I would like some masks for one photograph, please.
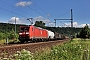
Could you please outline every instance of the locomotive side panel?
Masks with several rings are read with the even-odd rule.
[[[33,31],[34,36],[32,37],[37,38],[41,38],[41,34],[42,30],[38,28],[34,27],[34,33]]]
[[[32,33],[34,32],[33,29],[35,27],[31,26],[30,25],[29,32],[29,39],[32,39],[34,34]]]
[[[30,37],[31,36],[35,39],[39,39],[46,38],[47,39],[48,38],[48,34],[46,30],[38,27],[34,27],[33,25],[33,29],[32,27],[30,33],[31,33]]]
[[[42,29],[42,38],[46,39],[45,38],[47,39],[48,37],[48,32],[44,29]]]

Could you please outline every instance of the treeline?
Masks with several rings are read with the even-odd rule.
[[[90,38],[90,29],[88,25],[86,24],[87,25],[83,28],[82,29],[78,35],[77,33],[77,37],[82,38],[86,39],[84,38]]]
[[[82,29],[83,28],[78,28],[72,27],[74,28],[68,27],[47,27],[46,29],[50,30],[54,32],[57,32],[66,36],[71,37],[71,36],[76,37],[77,35],[78,34],[79,34]]]
[[[15,29],[15,24],[4,23],[0,23],[0,39],[4,39],[8,37],[11,39],[15,37],[15,31],[14,33]],[[58,32],[59,33],[70,37],[71,35],[75,36],[80,33],[80,30],[81,32],[82,28],[76,28],[72,27],[74,28],[68,27],[46,27],[46,26],[43,28],[50,30],[54,32]],[[16,31],[18,36],[19,28],[21,26],[27,26],[25,25],[16,24]]]
[[[15,24],[5,23],[0,23],[0,32],[4,33],[9,32],[13,31],[12,30],[12,29],[15,30]],[[20,24],[16,24],[16,32],[18,32],[19,28],[21,25]],[[27,25],[23,25],[21,26],[25,26]]]
[[[6,39],[7,38],[12,39],[18,37],[18,34],[19,28],[21,25],[20,24],[16,24],[16,37],[15,34],[15,24],[5,23],[0,23],[0,41],[2,39]],[[23,24],[22,26],[24,26]]]

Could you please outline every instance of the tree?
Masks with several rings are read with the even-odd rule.
[[[11,39],[12,39],[16,38],[14,30],[12,29],[9,34],[8,38]]]
[[[90,30],[87,24],[86,25],[81,31],[80,34],[80,38],[89,38],[90,32]]]
[[[34,25],[35,26],[45,28],[45,23],[42,21],[36,21]]]

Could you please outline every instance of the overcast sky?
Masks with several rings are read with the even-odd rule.
[[[16,18],[16,22],[19,24],[29,24],[31,23],[27,20],[25,19],[29,18],[33,18],[34,22],[37,21],[43,21],[45,22],[47,26],[55,26],[54,21],[55,23],[54,19],[70,19],[71,15],[70,17],[70,10],[73,9],[73,17],[74,27],[82,27],[86,25],[84,24],[86,24],[90,25],[90,6],[89,8],[90,4],[90,0],[0,0],[0,22],[11,23],[15,23],[15,16]],[[62,27],[66,26],[66,27],[70,26],[70,21],[68,20],[69,21],[65,21],[61,20],[63,21],[56,21],[57,24],[56,25],[61,27],[64,26]]]

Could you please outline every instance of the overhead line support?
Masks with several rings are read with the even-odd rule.
[[[73,27],[73,19],[72,8],[71,10],[71,19],[54,19],[55,21],[55,28],[56,26],[56,20],[71,20],[71,27]]]

